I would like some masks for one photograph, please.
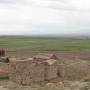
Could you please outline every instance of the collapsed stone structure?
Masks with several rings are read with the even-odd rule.
[[[34,59],[30,59],[28,60],[22,60],[24,61],[19,60],[10,62],[10,75],[9,73],[10,80],[15,82],[19,84],[26,85],[36,84],[40,84],[46,82],[50,82],[48,81],[54,80],[58,78],[63,78],[63,75],[65,75],[61,73],[63,73],[61,70],[61,65],[59,65],[57,61],[53,59],[48,60],[41,62],[37,62],[32,60]]]
[[[49,58],[49,56],[48,57],[48,59],[46,54],[46,58],[45,55],[41,55],[44,56],[44,59],[42,56],[42,59],[40,55],[39,58],[36,58],[36,55],[34,58],[30,58],[23,60],[13,59],[12,58],[8,64],[9,65],[8,70],[8,76],[10,79],[10,80],[19,84],[25,85],[40,84],[48,82],[55,81],[56,79],[60,80],[61,77],[61,80],[64,76],[64,71],[62,67],[62,65],[61,65],[57,62],[59,61],[52,58]],[[51,55],[50,57],[52,56],[53,56],[55,55]],[[56,56],[55,57],[56,59]]]
[[[40,61],[52,59],[58,60],[58,57],[56,55],[52,54],[51,54],[40,53],[32,58],[35,60]]]

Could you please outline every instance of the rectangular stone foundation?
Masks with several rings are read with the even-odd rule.
[[[52,60],[54,59],[48,60],[46,60],[42,62],[33,62],[33,58],[32,60],[18,60],[10,62],[10,68],[9,66],[10,70],[10,75],[9,73],[10,80],[15,82],[19,84],[26,85],[30,85],[35,83],[40,84],[38,83],[43,83],[43,82],[52,80],[56,78],[58,78],[58,65],[57,60]]]

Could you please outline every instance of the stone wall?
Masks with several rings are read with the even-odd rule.
[[[9,64],[7,63],[0,63],[0,76],[8,76],[9,72]]]
[[[60,72],[59,72],[58,68],[59,70],[59,64],[58,66],[57,60],[49,59],[51,60],[46,60],[42,62],[38,62],[40,61],[36,62],[36,60],[34,63],[33,59],[29,59],[31,60],[22,60],[24,61],[20,60],[12,61],[10,63],[10,75],[9,73],[10,80],[15,82],[19,84],[26,85],[36,84],[34,83],[39,84],[40,84],[54,79],[59,77]]]

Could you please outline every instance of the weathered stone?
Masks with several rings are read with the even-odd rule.
[[[0,62],[6,63],[10,63],[8,62],[10,61],[8,57],[0,57]]]
[[[8,76],[9,72],[9,64],[7,63],[0,63],[0,75],[7,76]]]
[[[45,80],[50,80],[54,79],[58,77],[57,73],[58,71],[58,65],[56,60],[50,59],[51,60],[47,60],[45,63]]]
[[[32,58],[35,60],[41,61],[46,60],[53,59],[58,60],[58,57],[56,56],[57,55],[51,54],[40,53]]]
[[[10,64],[10,72],[9,77],[10,75],[10,80],[20,84],[29,85],[31,85],[33,83],[41,83],[47,81],[54,80],[52,79],[58,78],[58,63],[57,63],[58,61],[53,59],[47,60],[41,62],[37,61],[39,62],[33,62],[33,61],[32,59],[29,59],[25,60],[19,60],[11,61]]]

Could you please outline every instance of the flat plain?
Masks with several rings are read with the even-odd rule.
[[[4,37],[0,37],[0,47],[3,48],[29,48],[33,50],[38,50],[42,51],[46,50],[59,51],[67,50],[71,51],[69,50],[75,50],[73,51],[78,50],[89,50],[90,48],[90,39],[82,39],[78,38],[80,39],[74,38],[67,38],[53,37],[31,37],[17,36],[11,37],[13,36],[4,36],[6,37],[2,36]]]

